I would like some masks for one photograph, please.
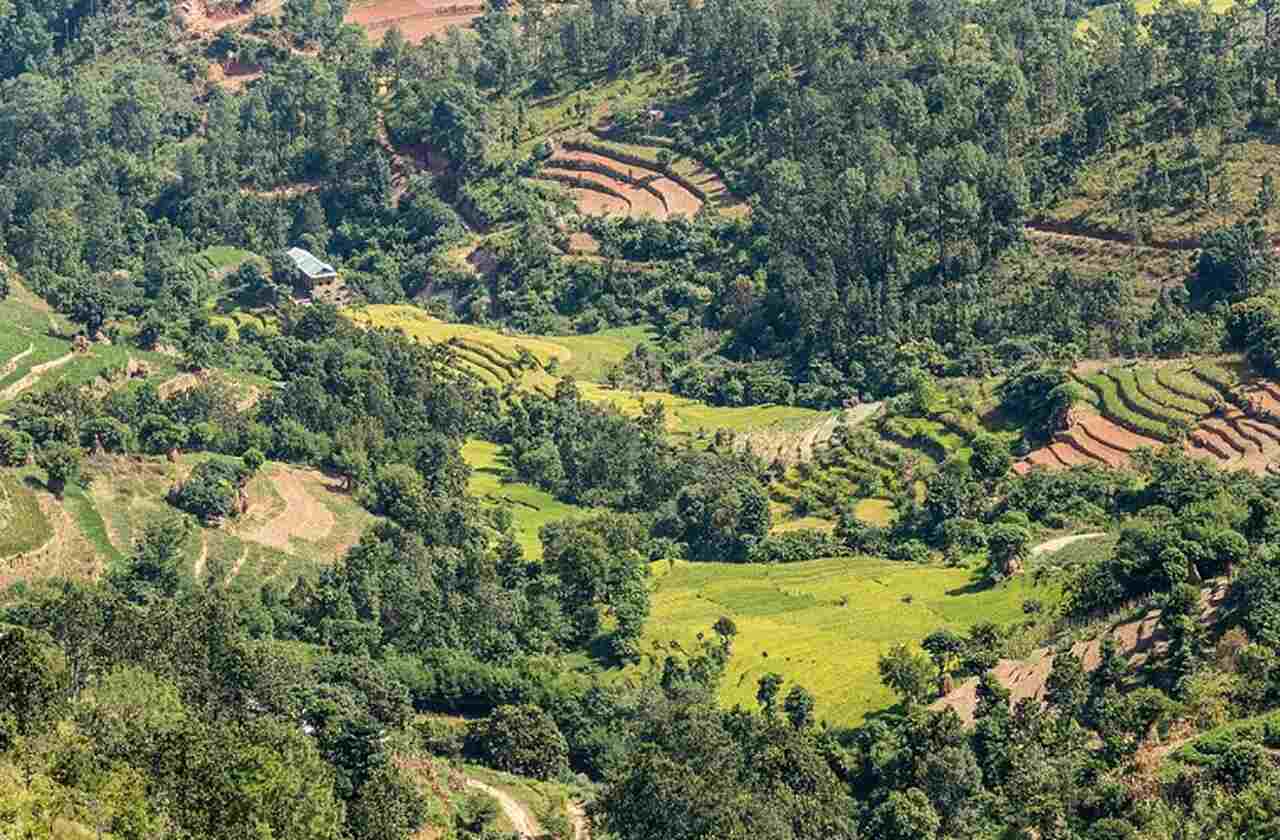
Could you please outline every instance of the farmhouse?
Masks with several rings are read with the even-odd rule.
[[[305,249],[294,247],[289,249],[286,253],[298,271],[306,277],[312,287],[337,277],[337,272],[333,266],[322,261]]]

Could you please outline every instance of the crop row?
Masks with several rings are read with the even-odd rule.
[[[495,384],[500,386],[513,378],[506,370],[495,365],[483,357],[471,352],[469,348],[455,345],[452,349],[458,361],[461,365],[478,369],[488,374],[495,380]]]
[[[1148,399],[1171,410],[1195,417],[1201,417],[1212,412],[1212,407],[1204,401],[1187,397],[1164,386],[1158,379],[1154,370],[1150,368],[1134,369],[1134,377],[1139,392]]]
[[[1130,368],[1118,368],[1105,371],[1105,375],[1117,384],[1119,397],[1131,412],[1168,426],[1181,422],[1189,424],[1195,417],[1177,410],[1173,410],[1149,399],[1140,390],[1134,370]]]
[[[1078,377],[1080,381],[1094,391],[1099,398],[1102,414],[1118,425],[1136,434],[1143,435],[1167,442],[1176,442],[1179,436],[1164,422],[1138,413],[1132,410],[1122,398],[1116,381],[1103,374]]]
[[[1192,375],[1190,369],[1171,365],[1161,366],[1156,371],[1156,379],[1166,390],[1209,406],[1222,398],[1219,390],[1206,384]]]
[[[522,369],[517,358],[503,353],[493,346],[477,341],[460,337],[456,344],[470,353],[485,359],[490,363],[506,371],[510,378],[519,378]]]
[[[1233,401],[1233,390],[1239,383],[1238,377],[1229,371],[1218,366],[1206,363],[1198,365],[1191,370],[1195,377],[1211,386],[1229,400]]]

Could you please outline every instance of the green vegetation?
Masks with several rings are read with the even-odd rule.
[[[1117,380],[1103,373],[1078,377],[1080,382],[1089,388],[1098,397],[1102,414],[1118,425],[1137,433],[1168,442],[1176,441],[1179,437],[1166,422],[1155,418],[1159,416],[1158,410],[1153,408],[1150,416],[1138,413],[1129,407],[1134,404],[1123,397]]]
[[[988,589],[975,582],[972,570],[906,564],[868,558],[840,558],[772,567],[744,567],[736,564],[661,562],[654,564],[653,609],[646,640],[660,645],[675,640],[687,646],[721,616],[731,617],[738,630],[721,695],[723,705],[753,703],[759,676],[774,671],[807,687],[819,701],[819,716],[833,724],[849,725],[892,702],[892,693],[880,683],[875,661],[897,641],[920,639],[941,626],[961,633],[979,621],[1011,622],[1021,615],[1021,603],[1032,596],[1052,603],[1054,591],[1035,588],[1025,579]]]
[[[540,529],[547,524],[569,518],[587,515],[591,510],[557,500],[552,494],[515,479],[503,459],[500,447],[489,442],[470,440],[462,448],[462,456],[473,470],[467,491],[487,503],[496,506],[506,506],[512,513],[514,537],[527,558],[538,559],[542,556],[542,545],[538,536]]]
[[[0,503],[3,514],[0,529],[0,557],[6,558],[30,551],[43,545],[53,534],[51,524],[42,510],[34,493],[15,478],[7,477],[0,484],[0,493],[4,493]]]

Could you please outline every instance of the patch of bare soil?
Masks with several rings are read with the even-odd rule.
[[[535,838],[541,836],[541,830],[536,820],[528,809],[509,794],[501,790],[476,779],[468,777],[465,786],[482,792],[496,800],[507,818],[521,838]]]
[[[1025,699],[1044,700],[1047,681],[1056,653],[1046,646],[1036,651],[1026,660],[1000,660],[992,671],[1001,684],[1010,691],[1010,702],[1013,706]],[[1131,664],[1140,664],[1167,646],[1167,637],[1159,626],[1160,611],[1152,610],[1136,620],[1120,623],[1109,631],[1120,657]],[[972,723],[977,705],[977,678],[972,678],[957,686],[954,690],[931,705],[933,709],[952,708],[965,723]],[[1216,620],[1226,599],[1228,585],[1226,581],[1218,581],[1202,589],[1201,608],[1201,621],[1208,624]],[[1085,672],[1094,670],[1100,662],[1102,638],[1076,642],[1071,649],[1072,654],[1079,657]]]
[[[318,477],[318,474],[282,465],[272,467],[269,476],[276,491],[284,501],[284,508],[243,538],[291,553],[291,543],[294,538],[314,542],[322,540],[331,533],[335,525],[335,518],[332,512],[309,492],[306,485],[306,479]]]

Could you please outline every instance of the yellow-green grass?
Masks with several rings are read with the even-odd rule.
[[[13,476],[6,476],[0,483],[0,491],[3,495],[3,517],[0,521],[0,558],[9,557],[30,551],[44,544],[53,535],[52,526],[40,507],[33,491]]]
[[[859,499],[854,505],[854,515],[868,524],[886,527],[892,524],[895,512],[893,503],[887,499],[875,498]]]
[[[208,247],[196,254],[193,259],[196,264],[211,271],[218,271],[235,267],[246,261],[256,257],[255,253],[233,246],[222,245]]]
[[[643,328],[623,328],[585,336],[535,337],[508,334],[472,325],[444,322],[415,307],[407,305],[378,304],[344,310],[345,314],[358,324],[403,330],[408,336],[435,343],[457,339],[464,343],[458,356],[459,365],[482,382],[493,385],[500,376],[492,361],[481,365],[476,353],[491,352],[513,361],[524,348],[544,367],[553,359],[564,373],[601,374],[614,360],[619,360],[646,337]],[[735,431],[772,427],[795,429],[809,426],[824,418],[826,413],[803,408],[773,405],[738,407],[717,407],[665,392],[618,390],[584,378],[575,382],[583,398],[597,404],[614,406],[622,413],[638,417],[648,403],[662,403],[666,409],[668,430],[681,436],[723,429]],[[553,393],[561,378],[540,369],[522,371],[518,384],[522,389]]]
[[[409,337],[432,343],[443,343],[455,338],[485,345],[512,359],[518,357],[521,350],[528,350],[544,367],[553,357],[563,364],[570,361],[573,354],[565,345],[549,340],[534,337],[510,335],[472,325],[445,322],[414,306],[401,304],[374,304],[344,310],[344,314],[359,324],[403,330]]]
[[[569,131],[580,131],[596,124],[610,114],[629,108],[646,109],[659,99],[670,99],[688,89],[689,78],[674,75],[675,64],[666,63],[651,70],[642,71],[602,83],[588,84],[579,89],[560,93],[535,102],[526,111],[519,135],[520,141],[513,147],[504,139],[495,153],[499,157],[525,157],[549,136]],[[586,118],[579,116],[576,111],[580,105],[588,111]]]
[[[771,502],[771,508],[774,512],[774,523],[769,533],[784,533],[801,530],[816,530],[829,531],[833,530],[835,523],[828,519],[817,516],[794,517],[789,514],[790,506]]]
[[[879,682],[877,659],[897,642],[915,643],[939,627],[962,631],[980,621],[1010,622],[1020,618],[1022,602],[1029,597],[1056,601],[1057,591],[1035,587],[1023,576],[996,588],[979,587],[971,570],[901,563],[871,558],[841,558],[778,566],[676,562],[654,564],[652,613],[646,627],[646,644],[678,641],[688,648],[722,616],[729,616],[739,628],[720,698],[725,705],[754,705],[758,678],[771,671],[808,688],[818,698],[817,716],[835,725],[855,725],[869,713],[895,704],[894,695]]]
[[[571,354],[569,360],[560,362],[559,373],[580,380],[599,382],[604,380],[609,369],[621,361],[636,347],[652,340],[653,332],[651,328],[642,326],[631,326],[606,329],[592,334],[565,336],[543,336],[544,339],[567,348]]]
[[[512,512],[515,538],[527,558],[541,559],[542,548],[538,533],[542,526],[553,521],[589,515],[592,510],[556,500],[551,494],[526,483],[504,481],[510,472],[502,457],[500,445],[472,439],[463,446],[462,456],[472,468],[468,491],[489,504],[497,506],[506,505]]]

